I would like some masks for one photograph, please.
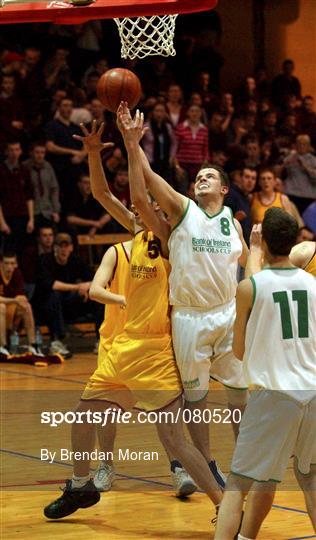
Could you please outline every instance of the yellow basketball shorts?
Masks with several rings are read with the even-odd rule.
[[[171,339],[169,335],[150,337],[140,337],[125,333],[122,333],[114,339],[111,349],[107,351],[102,345],[102,336],[100,341],[98,367],[89,380],[82,396],[82,400],[101,400],[116,404],[124,410],[135,408],[146,410],[157,410],[165,407],[182,394],[182,387],[178,370],[175,362]]]

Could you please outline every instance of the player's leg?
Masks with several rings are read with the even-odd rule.
[[[316,464],[311,465],[310,472],[308,475],[303,474],[299,471],[297,459],[295,457],[294,466],[295,475],[300,487],[303,491],[307,510],[308,513],[315,531],[316,533]]]
[[[105,426],[97,425],[97,434],[100,450],[105,453],[106,459],[101,461],[94,475],[94,483],[99,491],[109,491],[111,488],[115,477],[115,473],[112,456],[114,451],[114,446],[117,428],[116,422],[107,422]]]
[[[97,503],[100,499],[100,495],[90,478],[90,456],[94,446],[95,438],[95,424],[89,421],[89,412],[101,412],[110,407],[110,403],[103,404],[97,401],[81,400],[76,410],[76,420],[72,425],[72,430],[71,434],[73,457],[73,476],[71,480],[67,480],[65,488],[63,490],[63,495],[44,508],[44,515],[50,519],[59,519],[67,516],[73,513],[80,508],[87,508]]]
[[[6,355],[10,354],[7,348],[7,334],[6,313],[6,306],[4,303],[0,303],[0,352],[5,355]]]
[[[168,447],[163,445],[169,461],[170,467],[171,477],[175,492],[176,496],[180,498],[188,496],[192,494],[197,490],[197,486],[193,480],[184,468],[180,462],[168,448]]]
[[[209,384],[210,357],[212,353],[212,336],[213,320],[211,315],[207,312],[197,312],[191,309],[173,308],[172,315],[172,333],[175,355],[183,386],[188,419],[187,425],[193,442],[196,447],[202,454],[208,463],[212,473],[223,490],[225,486],[225,478],[217,466],[211,454],[210,448],[207,397]]]
[[[215,540],[233,539],[237,533],[239,529],[241,518],[244,498],[250,489],[252,483],[252,479],[242,478],[232,474],[230,474],[227,480],[224,496],[219,510],[215,536]]]
[[[179,416],[178,412],[182,407],[182,401],[180,397],[175,403],[165,408],[163,412],[172,412],[173,422],[167,417],[167,421],[163,421],[163,416],[157,424],[157,429],[159,437],[162,443],[180,462],[200,488],[208,495],[215,505],[221,504],[222,494],[217,483],[212,475],[205,459],[198,449],[188,442],[184,435],[183,426],[181,418],[176,421]]]
[[[28,341],[29,347],[30,352],[37,354],[35,339],[35,325],[32,308],[31,304],[25,299],[23,306],[19,306],[17,312],[22,318],[26,332]]]
[[[227,399],[227,406],[231,413],[230,418],[235,438],[236,441],[239,433],[239,428],[242,416],[246,407],[248,399],[248,391],[244,389],[230,388],[226,386],[225,388]]]
[[[240,533],[243,536],[248,539],[253,539],[257,538],[261,525],[271,509],[273,503],[276,487],[276,482],[263,482],[265,483],[254,482],[251,489],[248,494],[245,510]]]

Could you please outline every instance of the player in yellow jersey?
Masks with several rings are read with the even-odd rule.
[[[268,208],[275,207],[283,208],[292,215],[292,211],[290,202],[287,196],[276,191],[276,179],[274,171],[269,168],[264,168],[259,173],[259,181],[260,191],[253,193],[251,205],[251,219],[254,224],[262,222],[266,211]]]
[[[161,242],[149,232],[137,230],[134,215],[121,205],[105,187],[92,181],[92,191],[112,215],[136,234],[132,247],[124,332],[116,337],[107,355],[107,362],[98,367],[88,383],[76,411],[80,416],[80,421],[72,425],[72,441],[74,456],[79,455],[80,459],[74,459],[74,474],[72,480],[67,481],[63,495],[45,508],[44,515],[51,519],[58,519],[66,516],[81,508],[92,506],[99,501],[100,496],[90,478],[89,470],[90,462],[89,457],[94,445],[94,426],[86,420],[88,411],[101,413],[109,409],[138,407],[149,411],[162,409],[168,413],[156,427],[162,443],[183,465],[196,482],[207,494],[217,507],[223,496],[202,454],[185,439],[181,417],[182,403],[182,388],[172,349],[168,299],[168,280],[169,264],[167,258],[167,241],[169,226],[152,208],[146,196],[142,199],[143,210],[147,217],[146,225],[154,231],[159,229]],[[97,132],[95,122],[90,135],[83,126],[85,148],[88,152],[91,177],[105,180],[99,151],[104,147],[100,140],[102,129]],[[129,174],[133,199],[133,182],[139,179],[144,183],[142,168],[138,168],[138,162],[133,164],[133,152],[129,148]],[[160,233],[164,228],[165,234]]]
[[[316,277],[316,241],[305,241],[300,243],[293,247],[290,254],[290,259],[293,264],[303,269],[307,272],[311,274]]]

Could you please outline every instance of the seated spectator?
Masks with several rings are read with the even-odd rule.
[[[106,226],[111,220],[111,216],[105,213],[102,207],[93,197],[91,192],[90,179],[87,174],[82,173],[77,184],[77,189],[73,194],[67,214],[67,221],[71,229],[74,234],[88,234],[89,236],[93,236],[97,233],[106,232]]]
[[[270,109],[262,115],[262,125],[260,131],[260,139],[263,143],[266,139],[275,138],[277,134],[277,125],[278,119],[277,114],[275,110]]]
[[[312,149],[309,136],[305,134],[301,134],[296,137],[296,149],[284,160],[285,180],[285,190],[300,212],[302,214],[309,204],[316,199],[316,158],[312,153]]]
[[[251,209],[251,203],[249,195],[253,192],[256,184],[257,173],[255,169],[248,167],[244,167],[241,172],[240,176],[235,176],[235,183],[231,184],[229,191],[225,198],[224,204],[232,209],[233,216],[241,223],[244,238],[249,246],[250,233],[252,228]]]
[[[71,122],[79,126],[82,123],[86,124],[92,121],[92,115],[89,109],[89,105],[85,91],[81,88],[75,88],[72,93],[73,105],[73,109],[72,114],[70,118]]]
[[[179,124],[176,130],[177,147],[176,156],[176,166],[180,167],[179,171],[181,174],[185,172],[187,173],[189,182],[194,181],[197,174],[203,163],[209,160],[208,135],[208,129],[201,121],[201,108],[196,105],[191,105],[187,112],[187,118],[183,123]]]
[[[18,330],[21,320],[27,333],[28,345],[28,352],[34,355],[43,356],[41,351],[35,342],[35,327],[32,308],[25,295],[23,277],[18,267],[16,254],[12,252],[5,252],[0,262],[0,354],[9,355],[7,343],[7,333]]]
[[[97,94],[96,89],[97,91],[97,85],[99,80],[99,76],[98,72],[94,71],[90,72],[86,79],[84,86],[84,89],[86,93],[89,102],[93,99],[97,98]]]
[[[176,146],[176,138],[174,134],[173,129],[168,119],[167,111],[165,105],[161,103],[158,103],[154,106],[150,120],[145,123],[144,128],[147,128],[142,141],[143,148],[153,170],[169,182],[171,182],[171,164],[175,156]]]
[[[39,143],[34,143],[31,152],[31,157],[22,164],[29,170],[33,187],[34,197],[34,209],[35,227],[39,228],[42,224],[51,222],[55,223],[59,223],[60,219],[60,214],[59,187],[54,170],[50,163],[45,159],[46,155],[46,148],[45,144]]]
[[[20,158],[22,153],[22,149],[19,142],[8,142],[6,150],[7,158],[4,162],[0,164],[0,229],[4,236],[4,244],[6,249],[9,248],[15,250],[20,256],[27,242],[27,235],[30,235],[34,229],[34,199],[32,183],[29,172],[24,166],[20,164]]]
[[[25,290],[27,297],[31,300],[34,293],[37,276],[40,257],[42,254],[52,253],[54,242],[54,229],[50,224],[39,226],[37,233],[36,243],[28,245],[21,256],[20,267],[23,277],[25,285]]]
[[[282,208],[292,215],[292,210],[288,196],[276,191],[277,180],[273,169],[269,168],[264,168],[259,173],[259,183],[260,191],[254,193],[252,197],[251,208],[251,216],[253,224],[260,223],[262,222],[266,211],[268,208],[275,207]]]
[[[54,251],[44,255],[40,258],[39,271],[33,302],[36,310],[37,318],[48,325],[52,339],[50,350],[52,354],[59,353],[65,357],[70,357],[71,353],[63,342],[66,335],[65,321],[74,319],[74,314],[79,315],[95,312],[95,307],[88,299],[88,293],[92,277],[91,271],[78,256],[73,253],[73,244],[71,236],[66,233],[60,233],[56,235]]]

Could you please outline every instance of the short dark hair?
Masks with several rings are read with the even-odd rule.
[[[274,170],[273,167],[265,166],[266,167],[261,167],[259,170],[259,177],[264,173],[268,172],[272,174],[275,179],[276,177],[276,175]]]
[[[1,256],[2,261],[5,258],[16,258],[17,260],[17,255],[15,251],[10,249],[5,249]]]
[[[266,211],[262,224],[262,236],[267,245],[269,252],[275,256],[288,256],[292,248],[296,243],[298,231],[298,225],[295,219],[286,211],[280,208],[272,207]]]
[[[230,187],[230,182],[229,177],[225,170],[220,166],[215,164],[209,163],[211,164],[204,164],[200,169],[198,172],[199,175],[199,172],[205,169],[209,169],[210,168],[215,170],[219,173],[221,184],[221,185],[225,186]]]

